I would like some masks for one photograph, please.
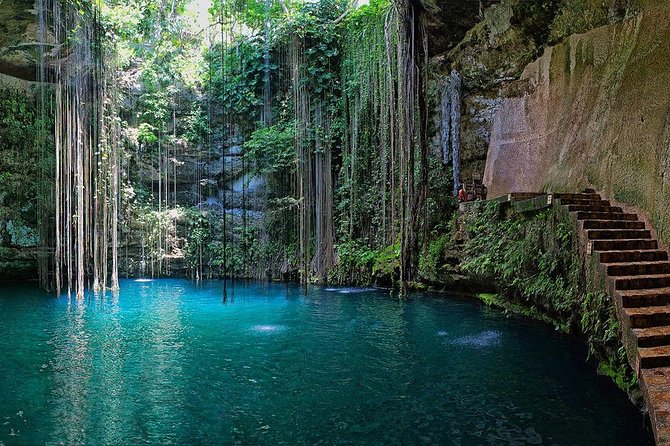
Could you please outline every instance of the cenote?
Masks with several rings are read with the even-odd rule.
[[[3,288],[0,295],[0,445],[64,444],[500,444],[615,445],[651,444],[640,413],[609,379],[598,376],[581,343],[542,324],[501,313],[466,299],[417,293],[402,301],[385,291],[368,289],[300,287],[295,285],[235,284],[224,303],[221,282],[213,281],[198,285],[186,280],[168,279],[151,281],[122,281],[119,295],[87,295],[83,301],[56,298],[29,286]]]

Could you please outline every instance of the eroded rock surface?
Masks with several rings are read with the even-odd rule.
[[[559,45],[547,49],[541,57],[526,67],[521,77],[528,89],[522,93],[505,98],[496,116],[486,165],[485,180],[491,197],[514,191],[541,190],[563,191],[576,190],[591,185],[622,202],[635,203],[649,214],[662,239],[667,242],[669,235],[670,210],[667,205],[670,195],[670,48],[670,11],[658,5],[633,19],[618,24],[601,27],[587,33],[572,36]]]

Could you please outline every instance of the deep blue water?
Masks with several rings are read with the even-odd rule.
[[[597,376],[582,344],[539,323],[506,316],[468,300],[417,295],[404,302],[381,291],[353,289],[325,289],[278,285],[239,284],[224,304],[219,281],[196,285],[182,280],[123,281],[121,295],[89,296],[84,302],[52,297],[28,286],[0,288],[0,445],[270,444],[470,444],[625,445],[646,444],[650,441],[640,413],[608,379]]]

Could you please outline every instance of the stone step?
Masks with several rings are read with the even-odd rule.
[[[588,230],[587,232],[589,240],[608,240],[615,239],[619,240],[624,239],[651,239],[651,234],[650,230],[638,230],[616,229],[597,229],[595,230]]]
[[[615,212],[599,212],[585,211],[581,211],[577,213],[577,220],[616,220],[635,221],[639,220],[636,214],[623,213]]]
[[[582,211],[589,212],[603,212],[618,213],[622,213],[623,211],[621,207],[611,206],[594,206],[588,205],[581,204],[577,205],[568,205],[568,212],[578,212]]]
[[[670,345],[670,325],[665,325],[656,327],[640,328],[632,329],[637,339],[637,345],[641,348],[662,346],[665,345]]]
[[[582,194],[558,193],[556,194],[550,194],[557,200],[561,200],[562,203],[564,203],[564,200],[600,200],[602,199],[599,194]]]
[[[596,193],[595,189],[591,188],[587,188],[583,190],[583,193],[586,194],[592,194]]]
[[[644,390],[644,395],[650,423],[653,428],[656,446],[670,446],[670,367],[657,367],[655,368],[643,369],[639,370],[639,379]]]
[[[651,239],[634,239],[632,240],[596,240],[592,241],[592,249],[596,251],[616,251],[639,250],[658,250],[658,241]]]
[[[670,262],[664,261],[659,262],[641,262],[623,263],[607,265],[607,276],[630,276],[651,275],[670,274]]]
[[[624,308],[633,308],[670,305],[670,287],[666,288],[660,288],[636,290],[622,290],[617,292]]]
[[[605,264],[639,262],[652,262],[668,260],[668,254],[666,251],[658,250],[652,250],[632,251],[629,250],[625,251],[602,251],[599,258],[600,262]]]
[[[552,195],[555,199],[566,200],[564,199],[573,200],[571,199],[578,200],[601,200],[601,195],[593,193],[592,194],[582,193],[553,193]]]
[[[605,207],[610,205],[610,201],[597,198],[560,198],[560,204],[566,206],[571,205],[593,206],[598,207]]]
[[[641,368],[645,369],[670,366],[670,346],[656,346],[658,347],[640,348],[638,349],[640,369]]]
[[[538,193],[528,192],[530,193],[522,192],[512,192],[506,197],[508,200],[511,199],[511,201],[521,201],[530,199],[545,195],[547,194],[539,192]]]
[[[670,287],[670,275],[666,274],[662,274],[658,275],[649,275],[627,276],[620,276],[615,279],[615,290],[637,290],[644,289],[663,288]]]
[[[645,229],[645,223],[641,221],[613,220],[584,220],[583,225],[583,229],[587,230],[598,229],[618,229],[637,230],[641,230]]]
[[[624,311],[629,320],[631,329],[642,328],[646,328],[670,325],[670,306],[664,306],[643,307],[631,308],[625,308]]]

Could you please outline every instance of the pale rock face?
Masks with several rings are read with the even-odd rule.
[[[667,241],[670,237],[670,209],[667,205],[670,200],[670,90],[670,10],[658,7],[646,10],[637,17],[621,23],[601,27],[584,34],[573,35],[557,46],[547,49],[541,57],[527,66],[521,77],[527,88],[515,96],[505,98],[495,116],[485,171],[485,181],[491,198],[519,191],[575,191],[591,186],[620,201],[639,206],[657,223],[660,237]]]

